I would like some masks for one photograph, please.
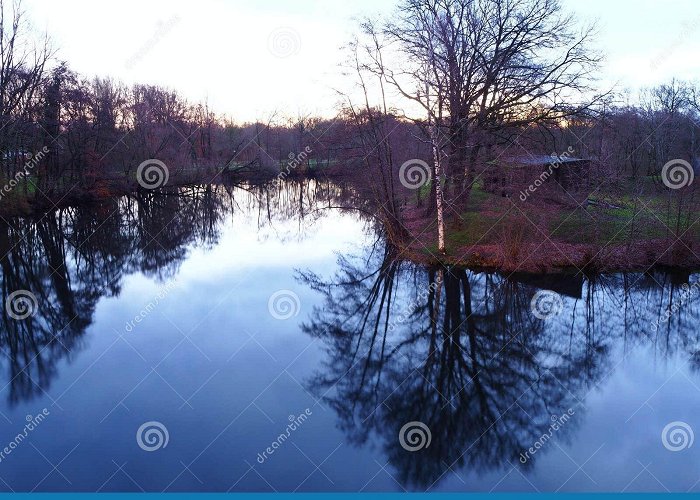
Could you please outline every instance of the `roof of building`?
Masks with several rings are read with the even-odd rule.
[[[588,159],[582,158],[575,158],[566,156],[548,155],[525,155],[523,156],[513,157],[506,160],[510,163],[525,165],[539,166],[553,164],[571,164],[588,161]]]

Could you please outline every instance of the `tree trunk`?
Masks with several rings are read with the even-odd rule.
[[[435,191],[438,227],[438,250],[443,256],[445,253],[445,231],[443,206],[442,175],[441,155],[436,132],[434,127],[430,127],[430,132],[434,165],[434,171],[433,182]]]

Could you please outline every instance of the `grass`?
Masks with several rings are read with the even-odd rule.
[[[598,192],[594,201],[605,202],[619,208],[613,208],[602,204],[579,208],[564,207],[549,203],[529,202],[513,207],[511,201],[483,190],[478,182],[471,191],[467,208],[458,215],[448,213],[446,236],[446,250],[449,255],[457,255],[469,247],[477,245],[499,245],[505,247],[513,247],[526,242],[540,243],[545,237],[556,243],[560,242],[566,244],[620,245],[672,237],[677,223],[677,211],[668,205],[668,197],[663,194],[645,195],[641,198],[627,195],[619,196]],[[684,240],[700,240],[700,220],[685,208],[681,222],[681,234],[688,227]],[[429,192],[429,184],[419,191],[418,196],[424,199]],[[437,244],[426,247],[429,252],[436,253]],[[656,182],[650,178],[647,183]]]
[[[31,202],[35,197],[37,192],[35,182],[30,177],[18,178],[15,185],[10,188],[9,179],[0,179],[0,210],[4,213],[14,214],[29,213],[31,206]],[[4,187],[9,187],[9,191],[5,191]]]

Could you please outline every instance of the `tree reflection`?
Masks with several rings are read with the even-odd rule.
[[[242,209],[267,214],[257,222],[260,226],[279,220],[302,219],[321,206],[328,205],[330,197],[343,196],[344,190],[307,182],[301,183],[289,182],[280,187],[226,184],[188,187],[139,192],[131,196],[104,200],[87,205],[58,209],[34,220],[17,218],[0,224],[0,242],[2,278],[2,307],[0,333],[0,347],[4,355],[0,364],[6,372],[10,403],[16,403],[43,393],[57,374],[58,363],[79,351],[86,328],[91,324],[96,305],[101,298],[118,296],[124,276],[138,272],[162,282],[173,278],[192,247],[213,247],[218,241],[224,218]],[[5,307],[11,294],[19,290],[29,291],[37,298],[34,314],[20,320],[13,318]]]
[[[700,341],[697,329],[700,284],[692,277],[663,270],[640,273],[558,277],[478,272],[456,267],[425,267],[402,260],[398,250],[385,242],[382,216],[361,216],[378,238],[362,257],[340,256],[337,275],[328,280],[308,272],[299,278],[326,298],[323,307],[315,310],[303,330],[324,342],[328,352],[322,368],[308,383],[337,413],[339,425],[353,444],[381,446],[403,485],[424,489],[437,485],[449,470],[482,471],[519,465],[520,455],[548,431],[553,419],[573,409],[575,416],[558,431],[556,439],[567,439],[581,422],[587,395],[613,370],[621,355],[636,348],[653,348],[664,356],[685,356],[694,368],[700,366]],[[223,227],[235,213],[244,215],[233,222],[274,229],[274,238],[284,239],[302,235],[330,208],[341,207],[369,215],[377,211],[349,185],[312,181],[267,184],[194,186],[146,192],[53,211],[36,220],[16,219],[0,224],[2,287],[0,346],[10,402],[16,403],[46,392],[64,360],[78,354],[100,298],[119,296],[124,277],[137,272],[162,282],[173,278],[192,248],[216,246]],[[405,451],[398,438],[401,427],[416,420],[431,428],[432,445],[417,452]],[[554,290],[563,297],[561,312],[542,321],[531,313],[531,299],[538,289]],[[13,292],[24,289],[36,295],[36,313],[20,321],[12,317],[5,306]],[[278,223],[298,220],[297,230]],[[541,454],[519,466],[531,467]]]
[[[340,258],[338,274],[329,281],[308,272],[300,275],[301,280],[326,297],[323,306],[316,309],[304,328],[307,333],[324,341],[328,352],[325,366],[309,381],[310,389],[336,410],[340,426],[353,444],[380,443],[403,485],[418,488],[434,487],[450,470],[480,471],[517,465],[530,468],[538,456],[519,464],[520,455],[548,431],[554,419],[570,411],[576,415],[558,430],[556,438],[566,440],[582,420],[586,395],[613,369],[612,352],[650,341],[651,304],[658,303],[661,309],[669,306],[668,288],[664,283],[652,288],[644,286],[643,275],[573,276],[546,281],[543,277],[474,272],[454,267],[424,268],[395,260],[397,252],[387,245],[358,259]],[[561,314],[540,320],[531,313],[531,300],[537,288],[558,289],[564,298]],[[432,431],[431,445],[413,453],[403,448],[399,438],[400,428],[413,420],[426,424]],[[681,341],[688,353],[697,352],[697,336],[692,328],[678,328],[674,335],[680,340],[692,333],[692,341]],[[629,305],[645,303],[644,310],[632,310]]]

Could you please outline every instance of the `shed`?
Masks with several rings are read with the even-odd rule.
[[[508,197],[518,197],[522,200],[551,198],[572,201],[581,203],[586,200],[588,194],[586,190],[590,165],[590,159],[576,158],[565,155],[528,155],[503,159],[492,162],[487,169],[484,176],[484,189],[489,192]]]

